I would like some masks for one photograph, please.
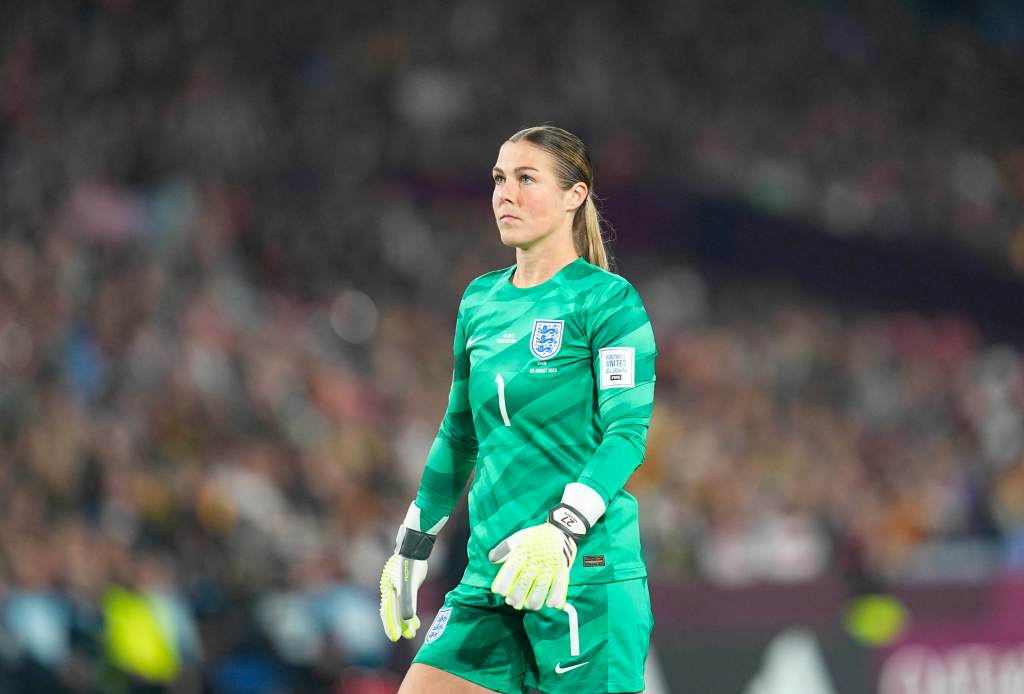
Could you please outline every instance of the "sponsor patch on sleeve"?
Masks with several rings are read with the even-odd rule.
[[[635,349],[631,347],[612,347],[599,350],[600,370],[600,389],[633,387],[635,383]]]

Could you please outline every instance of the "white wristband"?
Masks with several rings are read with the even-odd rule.
[[[440,532],[448,520],[449,516],[445,516],[430,529],[421,528],[421,510],[413,501],[410,505],[405,518],[403,525],[408,528],[434,535]]]
[[[573,508],[583,515],[591,528],[596,524],[606,511],[606,506],[600,494],[586,484],[575,482],[565,485],[561,502]]]

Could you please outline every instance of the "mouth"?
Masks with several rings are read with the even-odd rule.
[[[522,221],[519,217],[509,214],[504,214],[498,217],[498,221]]]

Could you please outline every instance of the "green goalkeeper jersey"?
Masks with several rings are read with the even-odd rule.
[[[578,258],[541,285],[519,289],[510,282],[516,266],[482,275],[468,285],[459,307],[454,340],[454,372],[448,408],[428,457],[416,502],[428,527],[452,510],[475,465],[475,475],[469,493],[469,562],[462,582],[489,588],[498,568],[487,559],[488,551],[514,531],[545,521],[547,512],[560,502],[566,483],[580,482],[599,492],[608,510],[583,539],[570,578],[572,584],[618,581],[647,575],[640,546],[636,499],[622,488],[642,460],[654,394],[656,347],[649,319],[640,297],[628,281]]]

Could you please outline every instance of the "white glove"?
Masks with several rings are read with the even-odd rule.
[[[491,586],[492,591],[506,598],[506,603],[516,609],[538,610],[545,604],[556,609],[563,609],[566,603],[570,569],[576,557],[577,549],[575,539],[553,523],[546,522],[517,531],[497,545],[488,555],[491,561],[502,564]]]
[[[563,610],[566,603],[571,568],[577,555],[577,545],[605,511],[604,501],[597,492],[588,486],[578,482],[568,484],[564,490],[561,503],[550,511],[546,522],[517,531],[493,548],[488,556],[491,561],[502,564],[491,586],[492,591],[506,598],[505,602],[516,609],[537,610],[545,606]]]
[[[380,580],[380,615],[386,634],[393,643],[404,637],[411,640],[421,624],[417,614],[417,592],[427,576],[427,559],[433,547],[436,535],[448,520],[447,515],[427,531],[420,531],[420,509],[412,503],[406,517],[397,534],[395,552],[386,562]]]

